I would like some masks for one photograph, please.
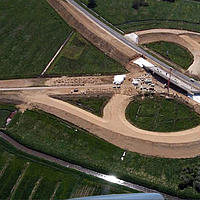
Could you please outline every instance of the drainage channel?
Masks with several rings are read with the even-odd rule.
[[[115,176],[103,174],[103,173],[96,172],[92,170],[84,168],[80,166],[73,164],[70,163],[54,157],[31,149],[24,146],[20,144],[10,137],[4,133],[0,131],[0,137],[2,138],[19,150],[20,150],[31,155],[44,159],[48,161],[53,162],[60,165],[68,168],[77,170],[78,171],[86,174],[92,176],[117,184],[123,186],[139,191],[147,193],[159,193],[167,200],[183,200],[183,199],[170,195],[145,187],[132,183],[116,178]]]

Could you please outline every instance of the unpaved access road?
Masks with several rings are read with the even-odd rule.
[[[139,129],[130,124],[125,117],[125,110],[131,99],[130,96],[123,95],[123,86],[121,89],[121,94],[115,94],[108,103],[104,109],[103,118],[98,117],[88,112],[63,101],[49,97],[48,95],[65,94],[67,89],[57,89],[47,91],[43,90],[26,91],[12,92],[15,96],[10,95],[12,99],[14,98],[24,102],[24,103],[19,106],[24,110],[28,108],[37,108],[77,125],[82,128],[98,136],[99,137],[124,149],[148,155],[161,156],[159,157],[179,158],[194,157],[200,154],[200,126],[188,130],[171,133],[166,133],[152,132]],[[134,94],[137,94],[136,89]]]
[[[173,42],[179,44],[184,47],[190,51],[194,58],[193,62],[189,68],[187,69],[190,73],[200,77],[200,33],[193,32],[189,31],[172,29],[150,29],[152,30],[139,31],[135,32],[139,37],[139,43],[142,44],[154,42],[159,41],[164,41]]]

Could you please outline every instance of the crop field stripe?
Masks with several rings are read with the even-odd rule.
[[[16,182],[11,191],[11,193],[9,199],[12,199],[15,194],[16,191],[18,186],[19,185],[21,181],[24,176],[24,173],[25,175],[27,168],[28,170],[29,164],[30,163],[26,163],[26,165],[24,169],[23,169],[21,174],[19,176]]]
[[[61,182],[59,181],[55,186],[53,193],[50,199],[51,200],[53,200],[57,191],[60,186]]]
[[[2,169],[0,173],[0,181],[1,179],[1,178],[3,175],[10,162],[8,158]]]
[[[40,183],[43,178],[42,175],[35,184],[35,185],[32,191],[30,196],[29,196],[28,200],[32,200],[33,196],[34,196],[36,191],[37,191],[37,187],[38,188]]]
[[[18,159],[15,157],[12,162],[6,169],[2,177],[1,176],[0,187],[0,199],[4,199],[8,198],[13,187],[16,183],[23,169],[22,165],[25,163],[19,159]]]

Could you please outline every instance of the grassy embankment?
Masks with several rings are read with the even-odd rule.
[[[110,99],[112,97],[110,96],[101,96],[99,97],[72,97],[58,98],[59,99],[81,108],[98,116],[101,117],[103,116],[103,110],[106,105]]]
[[[200,4],[196,2],[191,1],[187,1],[177,0],[174,4],[166,1],[157,1],[147,0],[149,6],[141,6],[138,10],[132,9],[133,1],[127,0],[118,0],[120,1],[112,0],[109,1],[105,0],[95,0],[97,6],[93,9],[96,12],[114,25],[122,30],[127,33],[129,32],[133,32],[138,30],[142,30],[156,28],[165,28],[184,29],[193,31],[200,32],[200,14],[199,16],[200,8]],[[83,3],[87,4],[89,0],[81,0]]]
[[[47,70],[46,75],[67,75],[71,76],[92,75],[96,75],[115,74],[126,73],[126,69],[114,60],[110,58],[77,33],[74,33],[63,49],[55,60],[52,64],[48,71]]]
[[[146,98],[142,101],[138,96],[138,99],[132,101],[128,106],[126,110],[126,114],[127,118],[131,123],[140,128],[143,129],[151,131],[164,132],[168,132],[179,131],[195,127],[195,126],[199,125],[200,121],[200,116],[193,110],[187,106],[175,100],[167,100],[163,98],[158,97],[154,97],[154,99]]]
[[[152,50],[157,53],[158,53],[166,59],[167,59],[173,62],[181,67],[186,70],[187,70],[189,66],[190,66],[193,61],[193,57],[191,53],[185,48],[177,44],[169,42],[161,41],[157,42],[156,42],[145,44],[146,47]],[[168,50],[168,55],[167,53]]]
[[[75,126],[46,113],[34,110],[36,111],[27,111],[22,114],[17,114],[7,128],[7,133],[21,143],[38,150],[70,162],[78,164],[97,171],[115,175],[120,178],[137,183],[160,190],[161,191],[189,198],[200,198],[200,194],[196,191],[194,187],[188,187],[181,191],[178,187],[181,181],[181,175],[183,167],[187,165],[196,164],[200,161],[199,157],[188,159],[175,159],[159,158],[140,155],[140,154],[127,151],[124,161],[121,161],[120,157],[122,156],[124,150],[117,147],[82,130]]]
[[[32,195],[32,199],[50,199],[56,190],[54,199],[67,199],[71,197],[78,197],[100,195],[104,194],[125,193],[130,192],[132,193],[136,191],[112,184],[102,180],[95,178],[89,176],[73,170],[65,168],[53,163],[40,159],[16,149],[11,145],[6,142],[0,138],[0,172],[2,172],[0,179],[0,199],[28,199]],[[12,188],[14,187],[17,182],[18,181],[18,185],[16,188],[15,192],[11,192]],[[18,179],[21,174],[24,172],[25,172],[21,179]],[[5,170],[2,171],[3,167]]]
[[[72,30],[68,26],[51,6],[47,2],[46,0],[33,0],[29,2],[25,0],[18,1],[8,0],[2,0],[0,3],[1,10],[0,11],[0,39],[1,43],[0,50],[1,54],[0,65],[0,79],[23,78],[32,77],[36,77],[41,74],[41,73],[64,41],[68,36]]]

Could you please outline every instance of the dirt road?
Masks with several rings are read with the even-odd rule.
[[[148,155],[153,155],[157,156],[174,158],[193,157],[199,155],[200,149],[200,126],[194,128],[189,130],[171,133],[163,133],[151,132],[139,129],[131,125],[125,118],[125,109],[130,100],[130,97],[122,94],[115,94],[111,99],[104,109],[103,118],[98,117],[86,111],[65,102],[49,97],[48,95],[66,93],[65,89],[58,91],[59,90],[41,91],[24,91],[19,93],[17,98],[24,102],[21,106],[22,109],[31,108],[37,108],[45,111],[79,126],[100,137],[122,148],[132,151]],[[121,92],[123,94],[123,88]]]
[[[159,41],[165,41],[177,43],[186,48],[190,51],[194,58],[194,60],[190,67],[189,66],[188,71],[192,74],[196,75],[196,76],[200,77],[200,33],[197,33],[183,30],[167,29],[150,29],[152,30],[139,31],[135,32],[139,37],[140,44],[142,44]]]

